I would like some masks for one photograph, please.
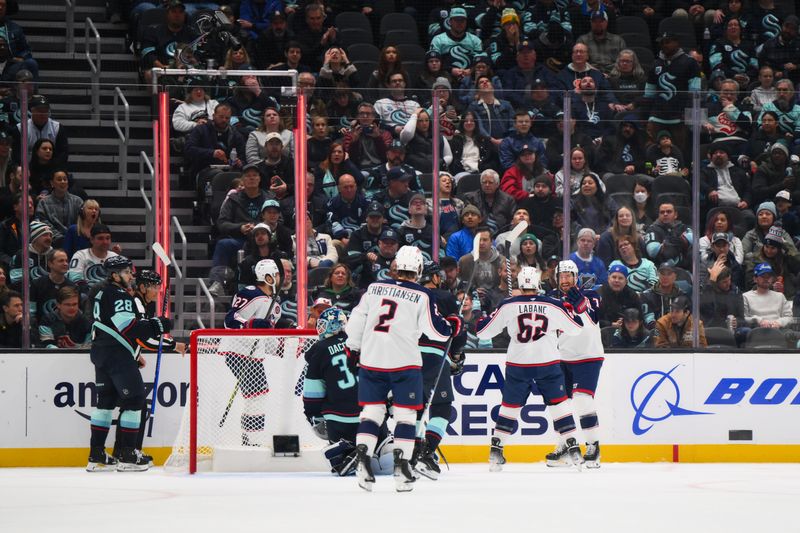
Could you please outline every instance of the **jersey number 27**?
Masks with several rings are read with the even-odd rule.
[[[519,332],[517,336],[517,341],[521,343],[525,343],[538,340],[546,334],[548,326],[548,320],[547,316],[540,314],[523,313],[518,316],[518,326]],[[531,325],[530,321],[534,322]]]

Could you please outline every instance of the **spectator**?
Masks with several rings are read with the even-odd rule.
[[[372,72],[366,86],[371,89],[370,94],[365,95],[365,99],[374,101],[383,97],[386,90],[392,88],[391,77],[394,74],[403,74],[404,81],[407,81],[407,75],[405,72],[399,52],[396,46],[390,45],[384,47],[381,51],[378,60],[378,66],[376,70]]]
[[[750,189],[749,178],[745,171],[733,164],[730,160],[730,148],[727,143],[717,142],[709,147],[710,163],[701,170],[701,197],[707,200],[706,205],[707,209],[719,206],[726,207],[733,207],[742,212],[744,217],[752,221],[753,217],[751,207],[753,200]]]
[[[337,239],[349,236],[351,232],[357,230],[366,220],[368,208],[368,202],[365,196],[359,190],[355,178],[347,173],[339,177],[337,188],[339,193],[328,201],[324,210],[327,214],[332,227],[332,238]]]
[[[260,261],[264,259],[271,259],[275,261],[276,265],[280,264],[281,254],[273,249],[271,241],[272,233],[269,227],[265,223],[261,222],[254,226],[248,237],[243,249],[245,256],[243,260],[238,264],[238,286],[239,290],[245,286],[254,285],[256,281],[254,269],[255,265]]]
[[[331,146],[332,140],[329,134],[329,129],[327,117],[318,115],[311,118],[311,134],[308,138],[307,143],[307,163],[309,168],[316,168],[321,162],[327,158]]]
[[[76,222],[68,227],[65,237],[64,248],[70,260],[76,251],[83,249],[90,248],[91,230],[94,225],[100,222],[100,205],[95,199],[88,199],[83,203],[79,209]]]
[[[348,86],[358,86],[357,71],[356,66],[349,62],[347,55],[344,49],[338,46],[333,46],[324,52],[323,64],[319,71],[319,81],[321,86],[326,87],[334,87],[340,83],[344,83]]]
[[[611,198],[606,199],[604,193],[600,187],[600,181],[591,175],[585,175],[581,181],[580,193],[571,198],[573,217],[573,221],[583,228],[591,228],[596,234],[605,231],[608,227],[617,208],[615,201]]]
[[[264,158],[255,164],[261,176],[260,188],[268,191],[280,199],[290,195],[294,194],[294,162],[292,158],[286,155],[281,134],[274,132],[266,134],[264,146]]]
[[[618,208],[613,216],[610,227],[601,233],[597,246],[597,255],[605,264],[609,265],[615,260],[620,258],[618,250],[618,242],[622,236],[628,236],[634,248],[635,255],[640,255],[641,246],[636,223],[632,210],[625,206]]]
[[[755,327],[772,328],[785,328],[793,321],[792,306],[781,292],[770,289],[776,279],[772,267],[766,263],[760,263],[753,270],[754,288],[743,294],[744,319],[747,324]]]
[[[524,35],[521,31],[520,17],[514,8],[504,8],[501,13],[500,20],[500,31],[498,35],[492,38],[488,44],[488,50],[492,62],[497,70],[506,70],[510,69],[514,66],[523,42],[530,51],[533,51],[532,43],[528,44],[524,39]]]
[[[36,208],[36,219],[47,223],[53,231],[53,241],[56,247],[62,247],[64,242],[66,233],[72,221],[78,217],[83,202],[81,198],[68,192],[68,176],[65,170],[54,170],[51,182],[51,193],[40,200]]]
[[[765,105],[774,101],[777,97],[777,91],[774,85],[774,72],[772,68],[768,66],[760,66],[758,73],[758,79],[759,85],[752,89],[750,96],[751,101],[755,112],[761,112]]]
[[[709,50],[709,66],[712,71],[718,69],[722,70],[727,78],[735,79],[741,86],[746,87],[751,78],[755,78],[758,70],[758,60],[755,47],[752,42],[743,39],[742,30],[742,21],[738,18],[729,18],[724,24],[724,36],[712,44]]]
[[[390,73],[387,79],[389,85],[388,96],[378,99],[375,103],[374,108],[383,126],[390,128],[394,134],[399,135],[408,120],[420,106],[418,100],[407,95],[406,88],[408,85],[407,74],[403,71]]]
[[[580,185],[584,176],[589,175],[593,177],[603,191],[605,187],[598,175],[589,168],[587,157],[587,150],[581,147],[573,147],[570,159],[570,172],[569,187],[572,197],[580,193]],[[555,195],[560,198],[564,195],[564,172],[562,168],[555,175]]]
[[[249,133],[246,143],[246,157],[247,163],[257,163],[266,157],[266,147],[267,135],[271,133],[279,133],[283,148],[283,156],[291,159],[293,152],[293,147],[294,137],[292,131],[287,128],[284,119],[279,115],[279,111],[274,107],[267,107],[264,111],[262,117],[262,121],[256,130]]]
[[[12,258],[22,246],[21,237],[21,223],[23,195],[20,193],[16,193],[13,198],[14,214],[4,220],[0,224],[0,263],[7,266],[11,264]],[[32,198],[28,196],[28,206],[29,218],[32,219],[34,211]]]
[[[778,217],[777,219],[790,236],[793,241],[797,241],[800,236],[800,214],[793,207],[792,195],[790,191],[783,190],[776,193],[774,200],[776,206]]]
[[[752,106],[747,102],[739,100],[739,83],[732,79],[722,79],[717,100],[709,103],[708,108],[708,120],[703,125],[711,140],[716,143],[725,143],[731,151],[739,153],[743,151],[751,134],[752,116]]]
[[[284,47],[280,49],[285,62],[278,62],[271,65],[267,70],[296,70],[300,73],[306,74],[311,70],[309,66],[300,43],[292,36],[291,40],[287,37]],[[292,80],[288,77],[273,77],[271,81],[274,88],[272,92],[272,97],[282,96],[277,88],[292,85]],[[299,75],[298,77],[298,87],[299,85]]]
[[[554,100],[557,96],[554,92],[551,96],[547,79],[541,78],[536,78],[530,84],[530,90],[526,92],[525,102],[522,104],[528,111],[532,119],[533,123],[531,130],[534,135],[541,139],[546,139],[554,135],[558,130],[556,123],[561,123],[561,132],[563,132],[563,119],[558,119],[563,116],[560,106],[555,104]],[[562,147],[557,148],[560,153],[563,148],[563,134],[562,136]],[[545,149],[545,157],[548,157],[549,150]],[[548,161],[550,166],[553,166],[553,162]]]
[[[188,79],[186,100],[177,107],[172,117],[172,127],[179,134],[187,134],[198,125],[203,125],[207,124],[219,102],[209,97],[204,86],[208,85],[208,81],[202,78],[196,77],[192,77]]]
[[[771,200],[779,190],[788,190],[794,193],[800,189],[800,184],[797,180],[797,174],[800,170],[800,165],[789,161],[789,150],[782,140],[771,146],[769,158],[763,162],[759,164],[752,181],[753,201],[759,203]]]
[[[331,267],[330,272],[325,281],[324,286],[314,292],[315,301],[321,298],[330,300],[332,305],[343,310],[348,316],[359,302],[361,297],[361,292],[357,289],[352,277],[350,268],[345,263],[337,263]]]
[[[518,203],[525,202],[529,198],[534,196],[534,190],[537,179],[542,178],[549,184],[550,180],[543,165],[539,160],[539,156],[532,146],[526,144],[521,146],[516,156],[514,164],[506,170],[501,181],[501,190],[513,197]]]
[[[664,262],[658,269],[658,281],[652,288],[645,291],[640,295],[644,314],[644,320],[647,327],[651,329],[655,328],[655,322],[664,315],[669,313],[669,307],[671,302],[679,296],[685,294],[676,284],[677,274],[674,266]]]
[[[9,171],[14,170],[15,165],[12,147],[13,140],[10,128],[0,126],[0,176],[8,176]],[[0,121],[2,118],[2,114],[0,114]]]
[[[79,293],[77,288],[66,286],[59,289],[57,293],[57,301],[55,310],[45,315],[39,324],[39,339],[41,346],[51,349],[86,349],[91,346],[92,338],[92,322],[81,312]]]
[[[700,256],[700,263],[698,266],[699,289],[702,291],[706,289],[709,282],[710,271],[713,269],[719,270],[724,267],[730,270],[733,283],[738,287],[744,287],[744,270],[742,264],[737,261],[731,249],[728,234],[724,232],[721,232],[712,234],[710,250],[703,256]]]
[[[655,266],[648,258],[640,258],[637,243],[637,238],[627,235],[621,235],[616,242],[616,246],[620,259],[611,262],[609,268],[619,265],[625,266],[628,272],[627,277],[627,286],[638,293],[641,293],[653,287],[658,279]]]
[[[515,243],[519,250],[519,252],[516,256],[515,264],[520,268],[527,266],[534,267],[543,274],[547,268],[546,264],[541,253],[541,242],[533,233],[526,233]]]
[[[271,14],[269,27],[259,33],[256,43],[254,57],[254,66],[259,69],[269,69],[274,67],[281,63],[286,57],[287,44],[294,39],[294,32],[288,27],[286,15],[283,11],[275,10]],[[296,50],[301,53],[299,45]],[[298,59],[296,66],[300,67]],[[297,72],[302,72],[299,68]]]
[[[693,347],[693,318],[691,314],[691,303],[688,297],[679,295],[670,305],[670,312],[658,319],[654,335],[656,348],[688,348]],[[699,323],[698,345],[704,347],[708,346],[705,334],[702,319]]]
[[[514,130],[501,141],[499,148],[499,152],[501,167],[505,170],[511,169],[517,161],[520,154],[526,147],[534,152],[539,163],[543,167],[547,165],[547,161],[545,157],[545,147],[543,142],[531,133],[532,118],[526,110],[518,110],[514,116]]]
[[[458,84],[458,98],[462,108],[467,107],[470,103],[476,99],[477,83],[477,79],[481,76],[485,75],[489,76],[495,89],[499,91],[503,89],[503,85],[500,77],[496,75],[492,68],[492,64],[490,59],[487,54],[482,53],[475,56],[473,60],[472,67],[469,75],[462,78]]]
[[[16,79],[16,74],[21,70],[25,69],[32,73],[34,80],[38,80],[39,67],[33,56],[22,28],[15,22],[8,17],[8,0],[0,0],[0,24],[3,28],[2,35],[0,39],[0,59],[4,64],[2,75],[2,81],[12,81]]]
[[[141,44],[141,66],[146,84],[152,83],[151,68],[168,68],[171,60],[170,52],[176,43],[191,43],[197,35],[194,26],[187,23],[187,17],[186,8],[181,0],[169,0],[166,4],[166,19],[164,23],[154,25],[144,29]]]
[[[29,160],[35,152],[37,142],[41,139],[49,139],[53,144],[52,160],[61,164],[66,164],[69,156],[69,141],[66,130],[61,123],[51,118],[50,104],[48,99],[41,95],[33,95],[29,101],[30,117],[28,121],[28,156]],[[18,143],[14,148],[13,153],[22,157],[21,148]],[[17,124],[17,128],[21,135],[21,124]],[[19,144],[20,139],[16,139]]]
[[[48,258],[53,252],[52,242],[53,238],[53,234],[51,229],[46,223],[35,220],[30,223],[30,243],[28,247],[29,251],[28,266],[29,264],[29,280],[33,280],[47,275],[48,269]],[[21,284],[23,280],[23,265],[22,250],[20,249],[12,259],[9,280],[12,286],[20,290],[24,290]]]
[[[645,172],[646,150],[646,138],[640,130],[636,117],[632,114],[626,114],[620,122],[615,136],[606,135],[599,146],[596,160],[598,161],[598,172],[602,173],[606,172],[614,174],[640,174]]]
[[[600,286],[606,283],[607,279],[607,274],[606,267],[602,260],[594,254],[594,248],[597,240],[596,233],[590,228],[582,228],[577,235],[577,249],[569,257],[577,266],[579,271],[577,283],[579,288],[588,289],[599,290]]]
[[[581,150],[579,161],[572,161],[571,170],[574,181],[573,185],[577,191],[583,172],[575,169],[575,163],[588,168],[592,163],[594,142],[585,132],[576,131],[577,122],[573,115],[570,119],[568,124],[570,140],[569,147],[572,151],[570,156],[575,156],[575,150]],[[563,111],[558,111],[556,115],[556,134],[549,137],[546,142],[546,151],[549,170],[557,174],[560,170],[563,181],[563,160],[565,144],[563,141],[564,137],[564,128]]]
[[[551,225],[554,213],[560,202],[552,194],[552,180],[545,175],[538,175],[533,182],[533,192],[527,199],[517,202],[518,208],[526,209],[530,217],[530,223],[534,225],[541,226],[552,229]]]
[[[748,5],[747,21],[748,19],[747,28],[750,40],[754,41],[758,45],[763,45],[767,40],[776,36],[780,30],[778,22],[786,18],[784,10],[773,0],[758,0]]]
[[[642,319],[642,314],[638,308],[625,309],[622,313],[622,325],[614,333],[610,347],[621,349],[632,349],[649,348],[653,346],[653,341],[652,332],[644,327],[644,323]]]
[[[250,38],[254,40],[262,33],[270,28],[274,19],[275,14],[282,14],[283,2],[280,0],[242,0],[239,9],[239,17],[238,22],[245,31],[248,32]]]
[[[503,191],[499,190],[500,180],[498,173],[490,169],[483,172],[480,177],[480,189],[463,195],[465,203],[475,205],[480,210],[483,221],[494,232],[507,226],[510,222],[516,207],[514,198]]]
[[[757,170],[759,164],[769,159],[772,146],[785,136],[778,130],[778,115],[772,111],[767,111],[761,114],[761,122],[759,127],[753,134],[750,140],[744,157],[740,156],[739,159],[741,163],[748,163],[743,165],[745,169],[749,169],[752,176]]]
[[[272,249],[279,253],[284,254],[284,258],[293,256],[293,235],[291,230],[280,219],[281,217],[280,204],[276,199],[270,198],[267,194],[267,199],[262,203],[259,221],[265,223],[271,232],[271,237],[270,244]],[[312,212],[307,211],[309,215]]]
[[[797,292],[797,275],[800,271],[800,257],[789,254],[783,237],[784,229],[773,225],[768,231],[761,249],[747,256],[745,283],[747,290],[752,287],[752,279],[750,275],[758,264],[767,264],[772,268],[773,274],[777,277],[773,289],[786,295],[791,299]]]
[[[554,23],[561,28],[562,32],[572,33],[572,26],[569,12],[554,0],[539,0],[531,7],[531,17],[533,26],[532,35],[537,36],[546,32],[550,23]]]
[[[461,212],[464,206],[464,202],[453,195],[453,186],[454,180],[452,175],[443,171],[439,173],[439,207],[438,211],[440,219],[440,234],[445,238],[459,229],[460,225]],[[427,211],[433,216],[435,212],[433,208],[432,199],[426,199]]]
[[[609,84],[617,100],[629,111],[640,108],[642,104],[641,100],[644,92],[647,76],[635,52],[629,49],[624,49],[619,52],[614,65],[609,74]]]
[[[589,50],[586,44],[580,43],[576,43],[572,48],[571,62],[562,69],[557,76],[557,80],[558,88],[564,91],[573,91],[579,89],[580,81],[586,77],[590,77],[594,82],[594,88],[601,93],[608,103],[618,104],[611,94],[610,98],[605,93],[609,91],[610,86],[603,75],[601,71],[595,68],[588,62],[589,56]],[[621,111],[624,109],[621,108],[614,111]]]
[[[378,192],[372,196],[372,200],[380,203],[383,207],[384,213],[386,213],[387,224],[393,229],[398,230],[400,226],[408,217],[407,207],[412,193],[409,187],[412,176],[405,172],[404,168],[402,166],[390,168],[386,175],[387,184],[386,188]]]
[[[322,66],[323,56],[324,51],[337,42],[337,27],[326,23],[326,16],[324,7],[320,4],[308,3],[304,9],[305,17],[305,24],[301,31],[296,32],[298,42],[300,43],[306,61],[312,71],[319,71]]]
[[[624,265],[618,263],[609,267],[607,282],[597,291],[601,297],[601,303],[598,314],[599,325],[601,328],[608,327],[614,327],[619,328],[623,326],[623,315],[625,310],[631,308],[639,309],[641,305],[638,293],[627,286],[628,270]]]
[[[422,68],[412,83],[413,89],[425,92],[429,92],[434,89],[434,86],[440,78],[450,85],[450,77],[448,72],[442,68],[442,57],[440,53],[432,49],[426,52]]]
[[[431,40],[430,49],[438,52],[441,56],[450,58],[450,73],[453,79],[458,80],[469,74],[469,68],[475,56],[482,52],[481,38],[467,31],[467,11],[461,7],[452,7],[447,20],[450,29],[445,33],[437,35]]]
[[[472,112],[477,119],[480,132],[491,139],[494,145],[499,147],[503,139],[511,129],[514,111],[512,106],[508,101],[499,99],[495,95],[495,89],[491,79],[487,74],[476,78],[477,88],[477,98],[469,104],[468,111]]]
[[[20,293],[13,291],[8,291],[0,300],[0,305],[2,309],[0,316],[0,347],[5,348],[21,348],[24,333],[22,328],[23,308],[23,301]],[[35,333],[38,329],[34,320],[30,320],[30,336],[31,346],[35,345],[37,341],[37,337]]]
[[[58,161],[54,158],[54,143],[49,139],[43,138],[36,141],[34,145],[29,163],[29,185],[31,192],[35,194],[37,198],[47,193],[48,189],[47,185],[51,178],[54,171],[63,168],[63,164]]]
[[[408,206],[408,212],[409,218],[402,222],[398,230],[400,241],[407,245],[415,246],[420,249],[426,261],[432,260],[433,254],[433,239],[432,226],[427,223],[428,213],[427,205],[425,197],[422,193],[417,192],[410,195]],[[440,236],[437,236],[441,244],[444,244]]]
[[[609,74],[620,51],[626,48],[625,42],[623,38],[618,35],[614,34],[608,32],[608,16],[606,11],[601,10],[592,12],[590,19],[591,21],[591,31],[578,37],[577,43],[583,44],[587,46],[591,65],[605,74]]]
[[[365,289],[370,283],[380,280],[392,279],[391,270],[391,266],[399,247],[399,238],[397,232],[390,228],[382,232],[378,241],[378,248],[375,254],[376,260],[370,263],[370,268],[363,269],[359,285],[360,289]]]
[[[613,93],[609,91],[598,91],[598,86],[593,77],[587,75],[579,79],[577,87],[572,95],[572,107],[574,115],[577,120],[577,131],[581,132],[594,139],[595,144],[600,143],[605,136],[611,135],[614,113],[625,109],[621,106],[616,110],[617,105],[610,101],[609,97],[613,97]]]
[[[659,206],[658,220],[648,227],[644,238],[646,253],[651,260],[658,263],[667,263],[685,268],[691,268],[691,249],[693,241],[693,236],[691,228],[678,220],[675,206],[668,202],[662,202]]]
[[[672,135],[668,130],[660,130],[657,135],[655,144],[650,145],[647,149],[645,159],[652,167],[651,173],[656,177],[664,175],[679,175],[687,178],[689,174],[689,169],[682,151],[679,147],[673,144]]]
[[[730,222],[728,212],[719,210],[709,217],[706,225],[705,234],[700,239],[698,243],[699,251],[699,257],[704,257],[708,254],[711,244],[712,235],[719,233],[726,233],[730,246],[730,250],[733,254],[736,262],[743,265],[745,256],[742,242],[733,232],[733,226]]]
[[[785,79],[781,79],[775,83],[777,96],[774,100],[763,105],[759,119],[759,123],[766,112],[771,111],[777,115],[779,128],[780,133],[790,140],[800,137],[800,104],[796,103],[794,86],[791,80]]]
[[[387,151],[392,142],[392,134],[381,128],[373,104],[366,102],[358,104],[356,120],[352,121],[349,129],[344,133],[343,146],[351,161],[361,170],[382,165],[387,159]]]
[[[55,310],[56,306],[56,296],[59,289],[66,286],[74,287],[76,285],[66,277],[69,270],[69,261],[66,252],[61,249],[56,249],[47,257],[47,275],[43,275],[31,280],[29,297],[31,313],[40,321],[47,314]]]
[[[338,261],[338,254],[332,240],[330,235],[318,232],[314,229],[310,214],[306,212],[306,237],[305,241],[307,254],[307,265],[309,269],[320,267],[330,267]],[[297,240],[296,238],[292,257],[296,257],[297,247]]]
[[[417,169],[426,170],[432,165],[433,143],[431,128],[431,119],[428,111],[418,107],[412,114],[399,134],[400,141],[405,145],[408,156],[408,163]],[[442,136],[440,142],[440,153],[441,161],[436,167],[448,167],[453,159],[448,140]]]
[[[263,111],[268,107],[278,107],[277,99],[262,87],[258,77],[250,74],[239,76],[232,88],[233,95],[224,102],[231,106],[233,118],[232,124],[235,124],[241,135],[246,137],[253,128],[258,127]],[[299,84],[300,76],[297,78]]]
[[[551,20],[547,24],[545,29],[535,41],[535,47],[538,59],[552,70],[559,70],[570,61],[571,51],[574,41],[570,32],[564,30],[563,25],[555,20]],[[557,86],[555,88],[561,88]]]
[[[262,176],[257,165],[249,164],[244,167],[242,176],[243,182],[243,189],[231,196],[223,203],[216,225],[221,238],[216,243],[212,260],[212,269],[210,278],[212,283],[208,290],[215,296],[224,296],[224,276],[221,270],[230,265],[237,251],[243,247],[246,238],[257,224],[262,207],[270,197],[259,186]],[[276,200],[272,200],[275,208],[279,211],[279,204]]]
[[[461,215],[462,229],[451,235],[447,242],[446,249],[447,256],[460,259],[463,256],[472,252],[474,237],[478,227],[483,219],[481,212],[474,204],[466,204],[461,211]]]
[[[747,232],[742,240],[742,246],[745,259],[749,257],[757,254],[764,242],[770,230],[774,227],[777,216],[777,210],[774,203],[769,200],[760,204],[756,212],[756,223],[755,227]],[[785,248],[788,255],[800,258],[800,253],[797,249],[791,237],[785,229],[776,227],[774,233],[776,237],[780,235],[780,245]]]
[[[184,155],[190,162],[190,175],[197,179],[198,191],[203,191],[204,177],[200,175],[202,171],[209,169],[210,165],[228,165],[238,168],[242,167],[241,158],[246,155],[245,141],[237,131],[230,126],[232,108],[229,104],[221,103],[215,108],[211,122],[192,129],[186,141]]]
[[[493,246],[490,229],[485,226],[477,229],[476,234],[480,235],[478,259],[476,263],[470,251],[459,258],[459,269],[464,279],[473,279],[473,288],[480,296],[483,304],[490,291],[500,285],[501,279],[498,271],[502,270],[505,274],[505,261]],[[472,274],[473,268],[476,269],[474,278]]]
[[[709,272],[709,286],[700,293],[700,315],[706,327],[721,327],[732,329],[738,346],[742,344],[751,328],[747,327],[744,318],[743,298],[741,289],[731,282],[731,271],[727,267],[715,265]],[[733,320],[728,319],[733,316]]]
[[[777,77],[789,80],[794,84],[800,81],[800,72],[798,68],[798,57],[800,57],[800,40],[798,40],[798,27],[800,20],[796,15],[790,15],[784,19],[779,34],[766,41],[761,48],[759,54],[759,64],[771,67],[774,71]]]
[[[536,79],[542,79],[549,85],[553,83],[552,76],[543,65],[537,65],[537,54],[533,41],[523,39],[515,50],[516,57],[511,59],[507,66],[502,66],[495,62],[496,68],[502,72],[502,95],[514,106],[520,108],[525,105],[528,90],[532,85],[532,81]],[[500,86],[494,88],[500,91]]]
[[[71,260],[68,275],[69,279],[75,283],[84,295],[97,285],[102,284],[107,278],[107,273],[103,265],[104,261],[119,254],[112,250],[112,234],[108,226],[98,223],[91,228],[90,248],[76,251]]]
[[[471,111],[466,111],[462,115],[460,130],[450,141],[453,158],[450,169],[455,177],[456,184],[464,175],[479,173],[490,168],[495,168],[499,166],[498,151],[491,138],[482,133],[478,127],[476,115]]]
[[[634,188],[632,192],[634,214],[637,221],[638,231],[642,237],[645,233],[645,229],[651,225],[657,217],[657,214],[653,199],[650,193],[651,184],[650,180],[637,177],[634,184]]]
[[[385,225],[383,206],[379,203],[372,201],[368,206],[366,213],[366,222],[357,229],[351,233],[347,246],[347,254],[344,260],[350,269],[354,278],[359,279],[364,271],[372,271],[372,266],[377,260],[378,241],[383,231],[389,227]]]
[[[701,90],[700,65],[681,50],[678,35],[667,32],[660,36],[659,40],[661,53],[656,58],[649,72],[644,97],[651,102],[651,111],[647,129],[650,137],[655,138],[657,132],[662,129],[667,129],[671,132],[676,143],[682,149],[687,146],[686,128],[683,123],[683,115],[685,107],[690,107],[689,98],[690,93]],[[672,80],[669,88],[659,85],[659,78],[668,74]]]

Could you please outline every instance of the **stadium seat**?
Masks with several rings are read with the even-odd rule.
[[[381,51],[374,45],[370,43],[356,43],[347,47],[347,54],[348,58],[351,62],[360,61],[370,61],[377,62]]]
[[[658,31],[659,36],[666,32],[674,33],[678,36],[681,47],[685,50],[696,47],[696,39],[694,27],[689,18],[677,17],[672,16],[661,20],[659,24]]]
[[[378,63],[376,60],[351,60],[352,64],[357,68],[357,77],[359,84],[359,88],[367,87],[368,82],[372,73],[377,69]]]
[[[456,196],[463,199],[463,196],[467,193],[478,190],[480,187],[480,174],[479,173],[466,175],[460,178],[456,187]]]
[[[674,205],[677,212],[677,218],[682,222],[687,225],[691,225],[693,221],[692,220],[692,211],[691,207],[682,205]]]
[[[651,191],[651,195],[654,200],[656,206],[658,206],[661,195],[674,195],[670,198],[680,203],[677,204],[687,206],[691,205],[691,187],[685,178],[681,176],[666,175],[660,176],[653,180]],[[679,195],[682,195],[686,198],[684,199]],[[669,197],[665,196],[665,200]]]
[[[611,347],[614,335],[618,328],[611,326],[601,328],[601,337],[603,345],[605,348]]]
[[[649,35],[645,35],[638,33],[630,33],[626,32],[619,35],[625,41],[626,47],[638,47],[642,48],[651,49],[652,45]]]
[[[397,29],[388,31],[383,38],[383,46],[406,44],[419,44],[418,32],[413,32],[406,29]]]
[[[424,192],[427,197],[431,197],[433,190],[433,174],[429,173],[423,173],[418,176],[418,178],[421,184]]]
[[[330,272],[331,267],[318,267],[311,269],[308,273],[308,278],[307,280],[308,288],[312,290],[317,287],[323,286]]]
[[[729,328],[721,327],[706,327],[704,330],[708,345],[709,348],[728,348],[737,346],[733,332]]]
[[[374,13],[378,20],[380,20],[386,15],[397,11],[395,0],[375,0],[372,4]]]
[[[635,52],[640,63],[646,72],[651,68],[655,60],[655,56],[652,50],[648,48],[644,48],[635,46],[628,47]]]
[[[400,43],[397,48],[404,65],[408,62],[416,62],[423,63],[425,59],[426,50],[418,44]]]
[[[625,33],[636,34],[645,36],[650,40],[650,31],[646,22],[643,18],[636,16],[621,16],[616,19],[616,25],[617,33],[620,34]],[[648,48],[652,48],[652,42],[646,47]],[[632,45],[626,41],[629,48]]]
[[[350,29],[363,29],[372,35],[372,28],[369,19],[362,13],[358,11],[354,11],[350,12],[342,12],[336,15],[334,24],[338,31]]]
[[[404,29],[416,33],[418,33],[417,22],[411,15],[404,13],[398,13],[388,13],[382,17],[380,22],[379,33],[383,37],[390,31]]]
[[[634,188],[635,180],[634,176],[626,174],[609,174],[602,179],[605,186],[605,195],[611,195],[615,193],[626,193],[631,195]]]
[[[765,328],[759,327],[753,329],[749,332],[745,343],[745,347],[751,349],[787,349],[787,344],[786,338],[782,330],[775,328]]]
[[[231,183],[236,178],[241,177],[241,172],[235,171],[225,171],[217,173],[212,179],[211,184],[212,194],[210,210],[211,221],[215,223],[219,215],[222,204],[232,187]]]
[[[364,43],[369,43],[373,42],[373,35],[371,31],[361,28],[345,28],[343,29],[339,29],[337,33],[337,38],[340,44],[346,48],[353,44]]]
[[[624,206],[633,209],[634,205],[633,197],[631,192],[615,192],[617,193],[606,194],[606,197],[613,201],[616,204],[617,208]]]

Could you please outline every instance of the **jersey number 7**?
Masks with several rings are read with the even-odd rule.
[[[548,326],[548,320],[547,316],[540,314],[523,313],[518,316],[518,326],[519,332],[517,336],[517,341],[521,343],[525,343],[538,340],[546,334]],[[538,321],[541,325],[535,325]],[[534,324],[528,322],[532,320]]]
[[[383,299],[381,303],[381,307],[387,306],[388,308],[387,312],[379,316],[378,324],[375,324],[374,331],[389,333],[390,324],[388,324],[395,316],[398,304],[395,301],[387,299]]]

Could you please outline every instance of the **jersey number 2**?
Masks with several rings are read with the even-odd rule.
[[[546,334],[548,326],[548,320],[545,315],[539,314],[524,313],[518,316],[518,326],[519,332],[517,336],[518,342],[525,343],[538,340]],[[534,324],[528,322],[532,320]],[[541,324],[536,325],[537,321]]]
[[[394,300],[384,299],[381,303],[381,307],[385,306],[388,308],[387,312],[379,316],[378,324],[375,324],[374,331],[389,333],[390,324],[388,324],[395,316],[398,304]]]

